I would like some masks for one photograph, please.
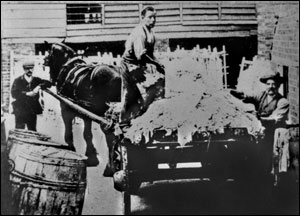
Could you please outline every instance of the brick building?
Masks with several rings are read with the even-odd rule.
[[[293,1],[271,1],[269,2],[258,2],[257,6],[258,18],[258,56],[271,60],[272,68],[274,71],[278,71],[286,78],[286,82],[284,85],[284,95],[290,100],[290,120],[294,123],[299,123],[299,2]]]

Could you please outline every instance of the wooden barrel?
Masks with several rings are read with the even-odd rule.
[[[14,162],[14,167],[10,173],[10,180],[12,191],[12,207],[15,214],[24,215],[80,215],[82,211],[86,187],[86,157],[71,151],[42,145],[22,144],[14,144],[9,155],[10,160]]]
[[[10,130],[9,133],[7,141],[7,148],[8,152],[13,152],[12,148],[17,148],[16,144],[23,144],[40,145],[58,148],[63,149],[69,149],[68,145],[55,142],[56,141],[51,140],[51,137],[47,135],[34,131],[19,129],[13,129],[15,130]]]
[[[27,130],[21,129],[12,129],[14,130],[9,130],[8,135],[7,143],[7,147],[8,151],[9,151],[15,141],[16,140],[20,140],[26,142],[25,139],[28,139],[28,142],[33,141],[32,143],[39,143],[35,141],[50,141],[51,139],[51,137],[47,135],[34,131]],[[57,144],[57,146],[61,145],[62,144]],[[52,146],[54,144],[53,142]],[[50,146],[52,145],[50,144],[49,144]],[[39,145],[41,145],[40,143]],[[45,145],[47,145],[46,143]]]

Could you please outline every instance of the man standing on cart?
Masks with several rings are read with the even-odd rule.
[[[129,122],[131,119],[136,117],[146,111],[147,107],[159,96],[163,95],[163,87],[158,87],[164,85],[162,79],[159,80],[149,88],[145,89],[140,84],[148,81],[146,74],[148,71],[146,63],[154,65],[159,73],[164,74],[164,66],[157,61],[153,55],[155,42],[155,37],[152,29],[155,25],[156,21],[156,10],[152,7],[147,7],[141,11],[141,23],[132,31],[127,40],[125,46],[125,50],[122,57],[121,66],[123,89],[122,99],[123,107],[121,114],[121,122]],[[142,96],[141,92],[147,96]]]
[[[156,10],[152,7],[145,7],[141,13],[141,23],[135,28],[129,36],[125,44],[125,50],[123,54],[121,63],[122,85],[122,101],[123,107],[120,116],[121,123],[128,124],[130,120],[142,114],[154,100],[164,95],[164,79],[159,79],[152,85],[146,88],[139,84],[147,82],[147,78],[146,73],[149,72],[147,65],[148,64],[154,65],[158,72],[164,75],[164,66],[158,62],[154,56],[155,37],[152,29],[155,25],[156,21]],[[103,175],[108,177],[112,176],[115,171],[115,166],[113,161],[117,160],[117,155],[115,151],[116,146],[116,140],[113,135],[106,138],[109,150],[109,162],[106,166]]]
[[[260,81],[266,85],[266,90],[258,94],[254,95],[245,95],[244,93],[231,90],[231,94],[236,97],[243,100],[243,102],[248,103],[254,104],[258,117],[261,121],[263,126],[265,127],[264,136],[260,141],[259,145],[260,167],[263,175],[264,173],[267,180],[271,173],[273,158],[273,153],[274,133],[277,128],[282,128],[286,127],[286,120],[288,119],[289,107],[289,103],[287,99],[282,96],[279,92],[279,88],[284,80],[278,72],[277,73],[261,77]]]

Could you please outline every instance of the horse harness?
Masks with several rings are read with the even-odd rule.
[[[79,93],[80,88],[79,88],[86,79],[90,79],[92,72],[95,67],[95,65],[87,65],[84,60],[77,58],[79,57],[75,57],[68,61],[63,67],[58,77],[58,86],[57,84],[59,94],[66,96],[86,106],[89,106],[94,105],[90,102],[89,98],[84,99],[86,100],[82,100],[79,96],[80,91]],[[92,91],[91,86],[85,87],[85,91],[92,97]]]

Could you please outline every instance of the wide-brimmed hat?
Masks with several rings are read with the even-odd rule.
[[[35,64],[34,65],[34,61],[30,60],[27,60],[23,62],[23,68],[33,68]]]
[[[282,83],[284,82],[284,78],[280,76],[280,74],[281,73],[277,72],[276,73],[265,75],[260,78],[260,80],[262,83],[266,83],[267,81],[267,80],[271,79],[275,81],[275,82]]]

